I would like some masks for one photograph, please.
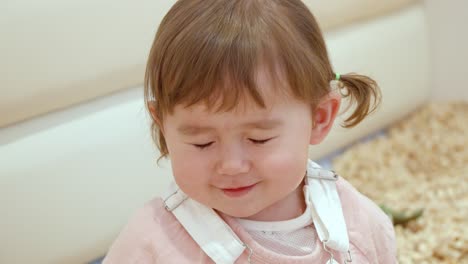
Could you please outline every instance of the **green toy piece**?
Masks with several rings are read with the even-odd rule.
[[[401,211],[396,211],[383,204],[380,204],[379,207],[389,216],[392,221],[393,225],[404,225],[411,221],[416,219],[422,216],[424,210],[425,209],[421,208],[410,213]]]

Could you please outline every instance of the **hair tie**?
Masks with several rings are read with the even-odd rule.
[[[330,81],[330,86],[331,84],[332,89],[337,90],[339,90],[340,94],[344,97],[348,96],[349,92],[346,88],[344,84],[341,80],[341,75],[337,73],[335,73],[335,79]]]

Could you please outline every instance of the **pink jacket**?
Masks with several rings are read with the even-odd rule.
[[[162,198],[156,198],[139,210],[122,231],[108,252],[103,264],[155,264],[213,263],[209,257],[203,252],[172,214],[166,210]],[[376,204],[360,193],[343,178],[339,178],[337,182],[337,189],[342,205],[350,243],[350,251],[352,258],[352,263],[363,264],[390,264],[397,263],[396,245],[394,229],[390,220]],[[321,242],[317,239],[317,247],[311,255],[294,257],[277,254],[267,249],[255,242],[236,220],[222,213],[221,216],[243,242],[247,244],[254,252],[251,259],[251,264],[263,263],[267,264],[276,263],[314,263],[323,264],[328,260],[329,255],[321,246]],[[235,263],[247,263],[248,252],[246,251]],[[345,256],[336,252],[335,257],[340,263],[344,263]],[[208,233],[211,227],[206,226]]]

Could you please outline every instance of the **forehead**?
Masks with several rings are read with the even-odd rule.
[[[258,105],[253,99],[239,102],[234,109],[223,111],[217,111],[213,107],[209,107],[202,103],[200,103],[190,106],[177,105],[172,113],[168,115],[163,125],[167,131],[176,131],[180,134],[189,136],[207,133],[229,133],[238,131],[253,130],[257,130],[270,131],[283,128],[295,120],[301,120],[305,122],[305,118],[309,119],[311,113],[310,106],[304,102],[291,97],[280,96],[275,93],[270,93],[265,95],[265,107]]]
[[[212,132],[219,130],[226,131],[231,131],[241,129],[252,129],[269,130],[281,127],[284,123],[284,117],[278,114],[279,111],[275,111],[275,104],[262,107],[254,103],[250,103],[243,107],[239,106],[229,111],[219,112],[208,108],[204,105],[199,104],[189,107],[184,107],[180,106],[175,109],[173,116],[167,119],[168,125],[174,128],[180,133],[184,135],[194,135]]]
[[[278,127],[287,122],[293,116],[308,114],[309,108],[306,103],[299,101],[295,99],[282,97],[273,94],[270,96],[265,96],[265,107],[260,106],[252,100],[241,101],[234,109],[226,111],[218,111],[201,103],[188,107],[181,105],[176,106],[172,114],[166,120],[166,125],[178,128],[179,131],[181,127],[207,126],[227,129],[244,127],[251,128],[270,129]]]

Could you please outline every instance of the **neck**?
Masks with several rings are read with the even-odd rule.
[[[306,206],[304,196],[303,187],[305,183],[303,180],[296,189],[287,196],[281,200],[273,204],[254,215],[250,216],[244,219],[258,221],[283,221],[293,219],[298,217],[304,213]]]

